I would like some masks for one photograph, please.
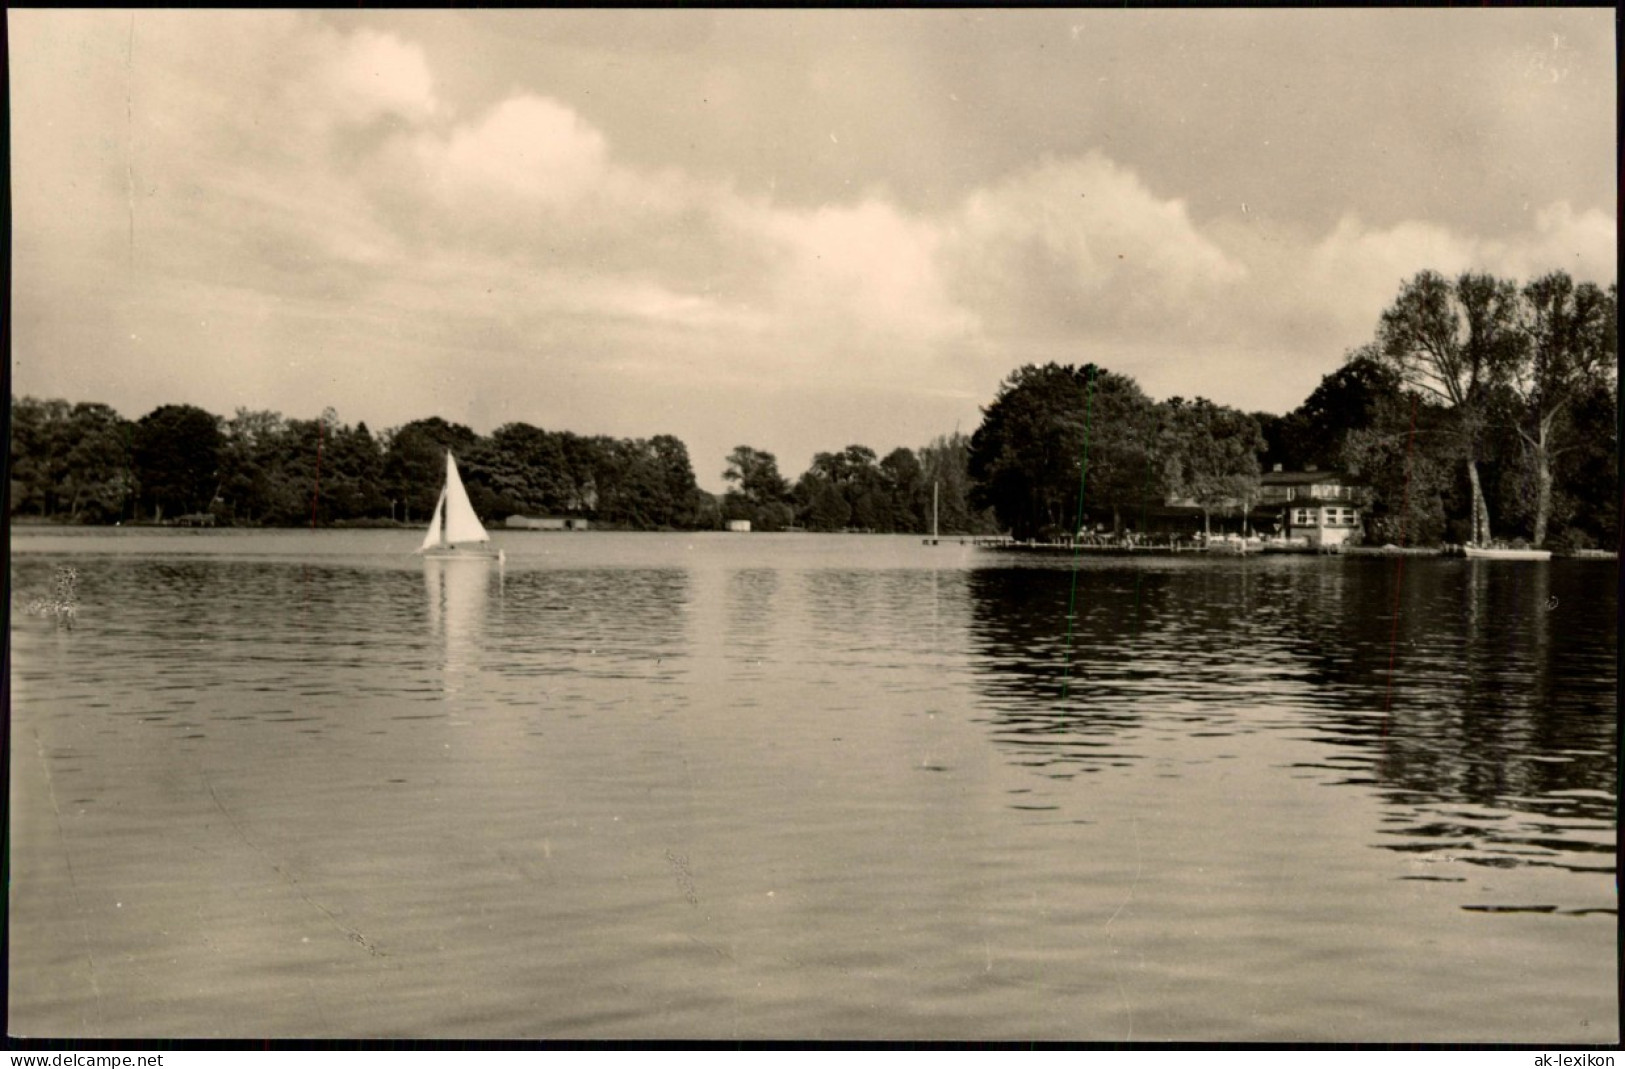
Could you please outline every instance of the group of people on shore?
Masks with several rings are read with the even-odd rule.
[[[1085,528],[1079,531],[1073,541],[1081,546],[1128,549],[1158,547],[1205,548],[1211,545],[1241,542],[1259,542],[1265,537],[1258,534],[1244,536],[1232,533],[1216,534],[1200,531],[1185,535],[1171,533],[1152,535],[1128,529],[1118,532],[1096,528]]]

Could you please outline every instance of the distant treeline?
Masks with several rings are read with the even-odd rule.
[[[1517,539],[1560,547],[1618,544],[1617,283],[1603,289],[1557,272],[1523,285],[1470,272],[1452,280],[1426,270],[1404,285],[1368,344],[1354,350],[1297,409],[1283,416],[1244,412],[1199,398],[1153,402],[1132,378],[1095,366],[1025,365],[1006,378],[974,436],[947,435],[919,449],[897,448],[883,458],[861,444],[818,455],[793,484],[780,473],[774,454],[741,444],[729,455],[722,496],[698,489],[684,442],[670,435],[624,440],[506,423],[486,437],[435,416],[380,433],[341,423],[331,408],[312,421],[241,409],[228,420],[189,405],[163,405],[133,423],[103,404],[12,398],[10,514],[92,524],[194,517],[229,526],[425,523],[441,490],[444,451],[455,452],[475,509],[490,523],[514,515],[587,518],[593,525],[630,529],[714,529],[744,519],[756,530],[928,532],[935,508],[941,534],[1012,533],[1021,538],[1064,535],[1082,521],[1134,527],[1171,502],[1199,510],[1202,521],[1247,513],[1268,467],[1337,469],[1370,487],[1361,514],[1368,540],[1416,544]]]
[[[863,445],[819,457],[793,488],[779,477],[773,455],[741,445],[730,459],[728,478],[739,484],[720,497],[698,488],[685,444],[670,434],[635,440],[548,431],[523,423],[505,424],[486,436],[434,416],[374,435],[363,422],[350,427],[328,408],[318,420],[287,419],[274,412],[240,409],[229,420],[190,405],[164,405],[132,422],[104,404],[11,398],[10,514],[73,523],[163,522],[185,517],[234,526],[356,525],[427,522],[443,483],[445,450],[453,451],[476,511],[490,523],[515,515],[587,518],[594,526],[643,530],[720,528],[729,519],[749,519],[757,529],[860,529],[881,532],[921,532],[930,529],[932,481],[938,482],[943,533],[992,531],[992,517],[973,515],[967,506],[966,439],[950,435],[916,451],[899,447],[882,460]]]

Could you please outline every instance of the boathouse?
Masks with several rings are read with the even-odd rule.
[[[1360,544],[1362,531],[1362,511],[1368,499],[1368,488],[1343,472],[1317,470],[1312,464],[1302,471],[1286,472],[1277,464],[1276,469],[1261,476],[1259,490],[1259,511],[1267,510],[1279,525],[1279,530],[1286,538],[1320,548]]]
[[[535,518],[518,515],[511,515],[503,522],[506,527],[512,529],[560,531],[564,530],[579,531],[588,530],[588,520],[580,517],[555,517]]]

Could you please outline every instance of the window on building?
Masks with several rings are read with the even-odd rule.
[[[1293,511],[1293,524],[1296,526],[1310,526],[1314,525],[1313,510],[1300,508]]]

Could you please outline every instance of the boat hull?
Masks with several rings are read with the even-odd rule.
[[[494,547],[432,547],[422,551],[421,555],[426,559],[447,560],[488,560],[503,561],[506,555],[503,551]]]
[[[1552,555],[1550,550],[1530,549],[1503,549],[1464,547],[1464,555],[1470,559],[1549,561]]]

